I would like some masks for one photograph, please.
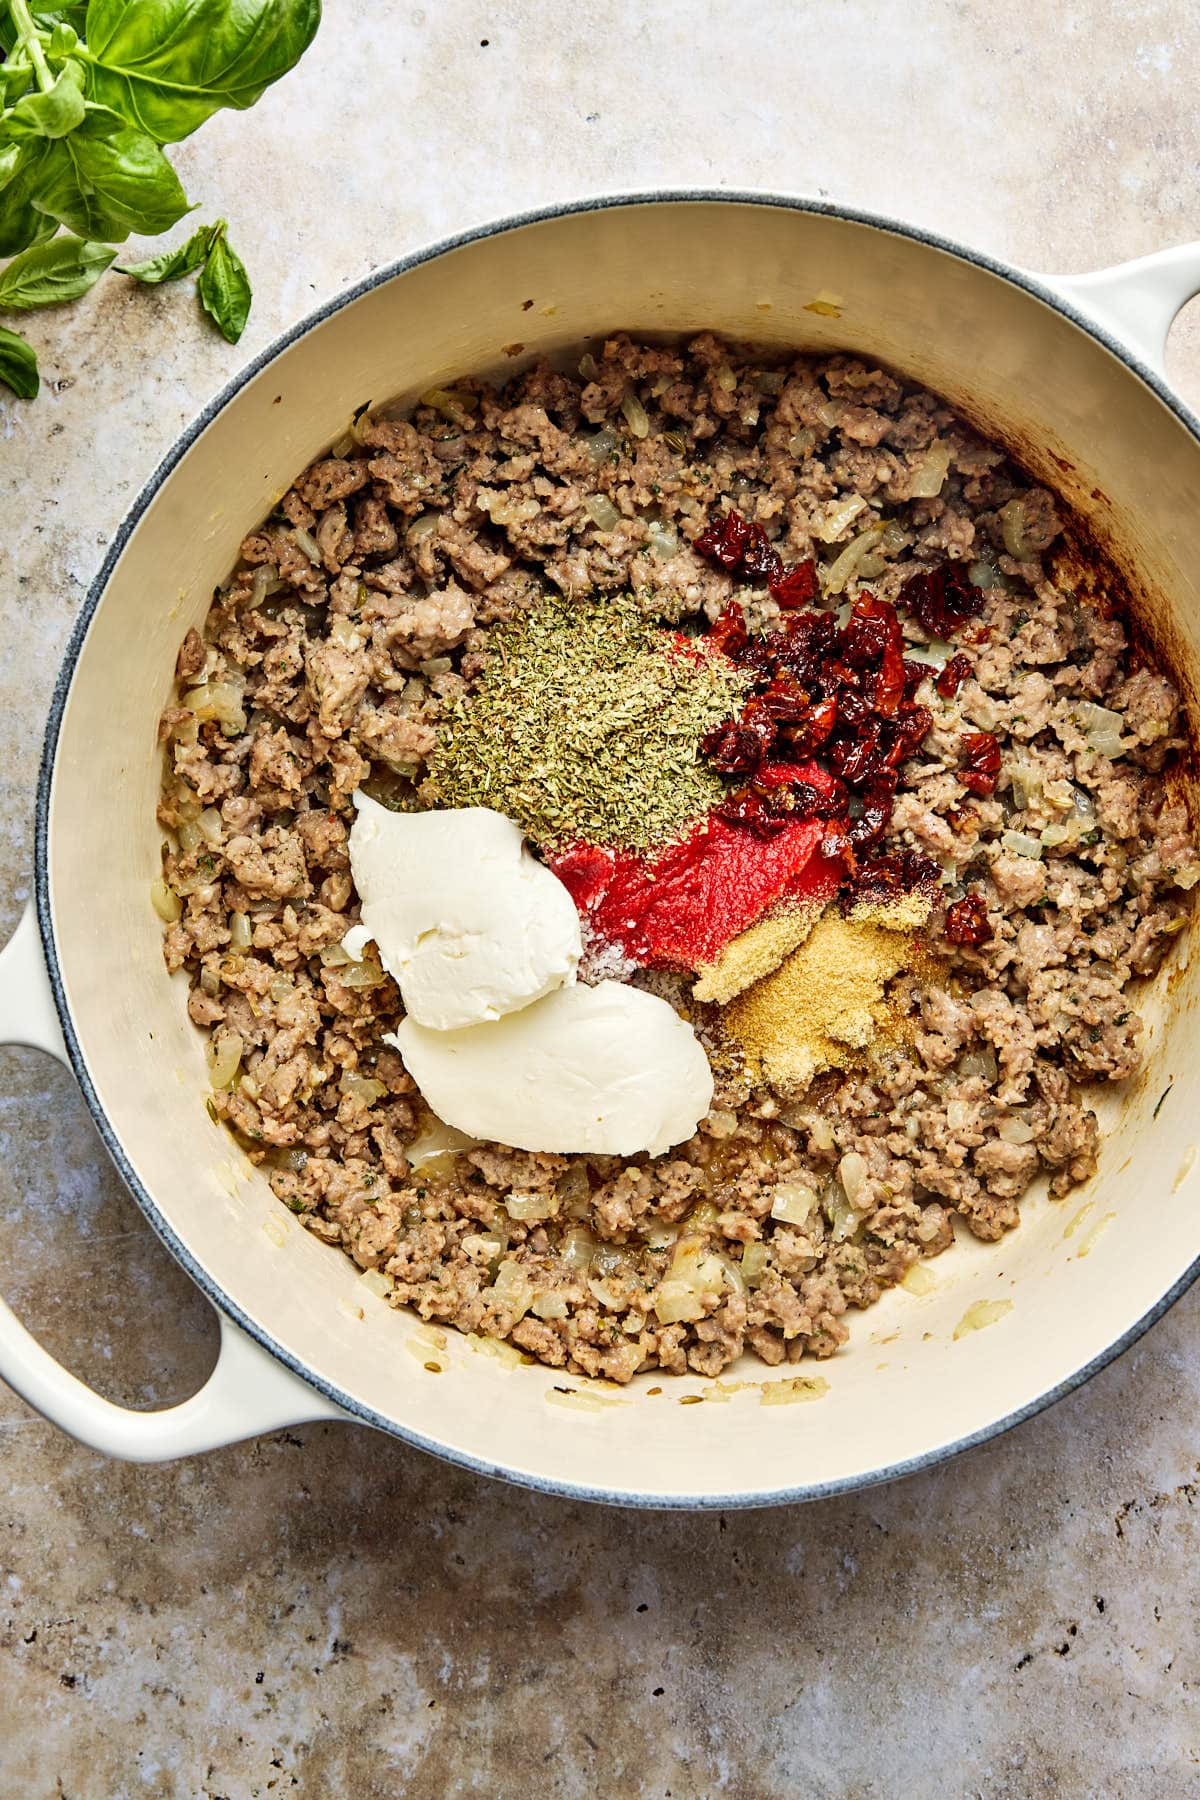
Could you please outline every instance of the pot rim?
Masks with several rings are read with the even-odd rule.
[[[996,1438],[1075,1391],[1134,1344],[1200,1276],[1200,1254],[1157,1302],[1106,1348],[1054,1386],[1013,1411],[935,1448],[862,1473],[765,1492],[658,1494],[592,1486],[500,1466],[426,1436],[347,1395],[282,1346],[232,1299],[181,1241],[167,1217],[137,1175],[94,1089],[69,1010],[53,927],[48,874],[49,812],[56,754],[65,707],[87,631],[101,603],[111,575],[132,534],[170,474],[210,423],[255,376],[325,320],[396,277],[459,248],[555,218],[636,206],[710,203],[760,206],[843,220],[921,244],[987,271],[1061,314],[1135,373],[1200,445],[1200,421],[1160,375],[1121,341],[1052,288],[1012,265],[933,231],[881,214],[817,198],[753,189],[664,188],[603,194],[514,213],[445,237],[391,261],[325,301],[271,341],[209,400],[155,467],[115,532],[73,627],[53,689],[37,782],[34,855],[37,916],[49,979],[71,1066],[105,1148],[155,1233],[211,1303],[263,1349],[356,1422],[374,1427],[450,1464],[544,1494],[646,1510],[681,1511],[733,1510],[815,1501],[876,1486],[927,1469]]]

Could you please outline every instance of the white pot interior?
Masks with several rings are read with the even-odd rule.
[[[851,1344],[833,1360],[775,1372],[748,1358],[720,1384],[649,1374],[621,1392],[480,1353],[456,1333],[437,1333],[364,1291],[349,1260],[306,1234],[206,1112],[202,1039],[186,1019],[184,978],[167,979],[147,890],[159,867],[155,727],[184,630],[200,621],[243,536],[363,401],[412,395],[463,370],[500,370],[613,329],[668,334],[706,328],[771,345],[859,351],[940,392],[1086,513],[1129,577],[1137,603],[1190,697],[1200,663],[1200,620],[1190,522],[1200,478],[1200,446],[1136,374],[1062,315],[1006,280],[937,248],[872,226],[753,202],[641,203],[556,217],[470,242],[393,277],[317,324],[275,357],[218,412],[158,488],[117,560],[81,651],[62,721],[50,803],[47,871],[55,941],[71,1023],[94,1090],[136,1177],[187,1254],[266,1339],[355,1405],[449,1453],[532,1481],[637,1498],[736,1500],[863,1479],[987,1430],[1066,1382],[1134,1327],[1186,1273],[1200,1247],[1195,1201],[1197,967],[1185,944],[1156,984],[1148,1065],[1124,1095],[1104,1099],[1101,1173],[1064,1202],[1030,1197],[1019,1230],[995,1247],[965,1240],[930,1266],[937,1286],[922,1298],[898,1289],[851,1322]],[[807,1404],[765,1405],[763,1385],[783,1374],[829,1384]],[[989,1328],[953,1337],[968,1307],[981,1298],[1013,1303]],[[820,291],[840,296],[840,319],[805,310]],[[708,1393],[720,1406],[680,1404]]]

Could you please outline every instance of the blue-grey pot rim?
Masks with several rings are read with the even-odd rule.
[[[153,1230],[214,1306],[309,1386],[348,1415],[458,1467],[545,1494],[638,1509],[684,1511],[723,1511],[816,1501],[854,1492],[923,1471],[1002,1435],[1074,1391],[1117,1358],[1159,1320],[1200,1274],[1200,1255],[1157,1302],[1103,1351],[1045,1392],[985,1426],[911,1458],[838,1479],[758,1492],[659,1494],[600,1487],[534,1475],[473,1456],[394,1421],[338,1389],[282,1347],[220,1287],[186,1247],[136,1173],[97,1096],[70,1016],[52,923],[48,867],[48,828],[55,755],[64,711],[82,645],[115,566],[136,527],[171,472],[198,437],[241,389],[285,350],[331,316],[393,278],[463,246],[563,216],[636,206],[710,203],[761,206],[842,220],[919,243],[991,273],[1061,314],[1134,372],[1200,444],[1200,421],[1160,377],[1117,338],[1036,279],[992,257],[930,231],[885,216],[823,200],[743,190],[678,189],[605,195],[526,211],[455,234],[391,262],[325,302],[266,347],[210,400],[156,467],[121,524],[90,587],[68,643],[52,696],[37,787],[35,878],[38,921],[51,986],[71,1064],[102,1141]]]

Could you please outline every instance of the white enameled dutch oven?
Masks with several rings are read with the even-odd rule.
[[[220,1311],[222,1350],[206,1387],[179,1407],[141,1414],[106,1403],[54,1362],[0,1305],[0,1375],[46,1416],[93,1447],[130,1459],[173,1458],[294,1422],[324,1418],[365,1422],[467,1467],[553,1492],[641,1505],[720,1508],[828,1495],[919,1468],[997,1433],[1072,1389],[1144,1331],[1200,1272],[1200,1057],[1196,1007],[1200,962],[1185,942],[1146,1004],[1152,1027],[1146,1068],[1123,1095],[1101,1100],[1103,1153],[1097,1178],[1064,1201],[1030,1198],[1019,1229],[996,1247],[963,1242],[934,1264],[932,1293],[893,1292],[852,1322],[851,1344],[829,1363],[773,1372],[751,1362],[727,1373],[722,1405],[680,1405],[711,1387],[699,1378],[641,1377],[622,1393],[485,1355],[452,1332],[441,1350],[415,1318],[366,1293],[350,1261],[304,1232],[206,1112],[202,1039],[187,1020],[184,985],[165,976],[149,887],[159,868],[155,728],[184,630],[200,622],[244,535],[361,402],[412,396],[465,370],[511,372],[523,360],[608,331],[685,335],[705,328],[771,346],[855,350],[942,394],[1085,514],[1122,569],[1160,651],[1192,700],[1200,673],[1200,613],[1194,525],[1200,494],[1200,426],[1163,383],[1164,342],[1174,313],[1200,288],[1200,244],[1070,281],[1035,278],[892,221],[766,196],[670,194],[599,201],[505,222],[398,262],[303,321],[238,378],[187,432],[139,497],[90,592],[61,673],[46,736],[36,835],[36,907],[0,956],[0,1038],[68,1057],[108,1148],[155,1230]],[[763,1381],[821,1376],[808,1404],[764,1404]],[[955,1332],[977,1301],[999,1301],[987,1329]]]

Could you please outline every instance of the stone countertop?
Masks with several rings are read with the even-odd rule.
[[[857,1797],[1200,1794],[1196,1604],[1200,1290],[1193,1291],[1130,1353],[1072,1397],[987,1448],[894,1486],[801,1509],[696,1517],[608,1511],[533,1496],[450,1469],[362,1428],[309,1427],[166,1468],[120,1467],[76,1446],[0,1392],[0,1793],[45,1796],[455,1795]],[[404,4],[327,0],[324,28],[304,64],[249,114],[221,114],[177,152],[178,168],[208,217],[223,213],[255,279],[254,313],[236,350],[206,331],[186,293],[107,280],[80,306],[28,321],[44,363],[41,401],[0,406],[0,468],[9,569],[0,604],[0,937],[13,925],[29,886],[33,795],[42,721],[71,621],[120,515],[183,424],[279,330],[380,263],[454,228],[569,195],[672,184],[792,188],[908,217],[1027,266],[1063,272],[1107,264],[1196,236],[1200,137],[1194,85],[1200,18],[1181,1],[929,0],[914,12],[881,0],[749,0],[737,9],[705,0]],[[114,1178],[70,1078],[36,1053],[0,1052],[0,1261],[5,1295],[54,1352],[116,1400],[158,1406],[194,1391],[215,1354],[214,1318]],[[1200,399],[1200,338],[1185,316],[1172,341],[1175,379]]]

